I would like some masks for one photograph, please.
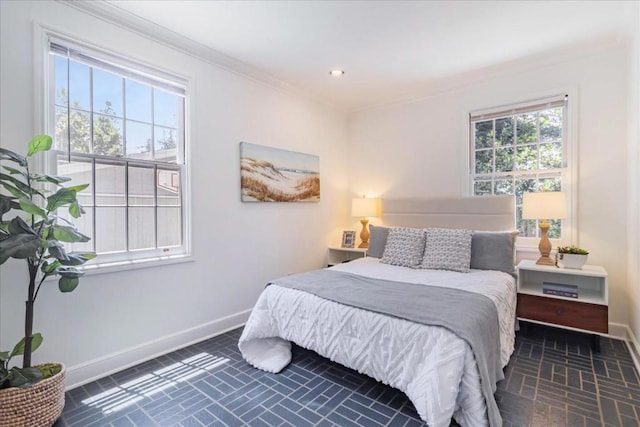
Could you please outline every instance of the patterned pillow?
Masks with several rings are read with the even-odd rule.
[[[459,229],[445,229],[431,228],[426,230],[426,243],[424,255],[420,268],[427,269],[448,270],[460,272],[469,272],[470,270],[472,231]]]
[[[394,227],[390,229],[388,235],[381,261],[383,263],[399,266],[418,268],[423,256],[425,245],[425,229],[419,229]]]

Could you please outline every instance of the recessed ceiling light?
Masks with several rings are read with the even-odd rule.
[[[333,70],[332,70],[328,73],[332,76],[337,77],[341,76],[345,74],[345,70],[335,69]]]

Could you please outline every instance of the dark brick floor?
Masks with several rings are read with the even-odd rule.
[[[412,405],[403,393],[325,359],[312,352],[295,347],[292,364],[277,376],[249,367],[242,359],[237,348],[241,328],[158,358],[70,391],[63,415],[55,426],[243,426],[346,426],[422,426]],[[506,426],[640,426],[640,380],[624,342],[602,338],[601,354],[591,353],[588,336],[534,325],[526,334],[519,333],[514,354],[506,370],[506,379],[500,383],[496,398]]]

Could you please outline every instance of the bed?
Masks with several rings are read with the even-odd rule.
[[[276,374],[290,363],[292,342],[403,391],[413,403],[420,417],[430,426],[448,426],[453,417],[462,426],[502,425],[494,397],[495,383],[503,378],[502,368],[507,364],[514,347],[516,288],[513,272],[513,249],[514,233],[473,233],[475,256],[468,272],[415,268],[384,263],[376,255],[314,272],[277,279],[261,293],[239,341],[239,347],[244,357],[251,365]],[[513,197],[383,201],[383,221],[387,224],[413,230],[425,227],[462,228],[477,230],[513,230]],[[473,267],[492,267],[490,253],[505,236],[511,236],[511,247],[501,253],[511,252],[510,265],[497,270]],[[477,311],[481,317],[469,320],[469,332],[464,320],[455,320],[456,311],[465,313]],[[374,249],[374,238],[381,230],[373,230],[370,251],[379,256],[380,249]],[[406,306],[430,307],[405,315]],[[476,302],[485,309],[475,311]],[[484,245],[486,235],[491,244]]]

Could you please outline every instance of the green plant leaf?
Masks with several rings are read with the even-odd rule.
[[[0,218],[6,213],[10,211],[12,208],[12,202],[11,204],[12,199],[6,196],[2,195],[0,195]]]
[[[60,278],[59,283],[59,289],[60,291],[65,293],[67,292],[71,292],[77,287],[79,283],[79,279],[76,277],[64,277],[64,276]]]
[[[69,209],[69,213],[75,218],[79,218],[82,214],[86,213],[85,212],[83,208],[79,203],[77,200],[70,204]]]
[[[24,259],[36,255],[41,243],[41,239],[37,236],[29,234],[20,234],[14,235],[0,241],[0,264],[5,263],[9,258]]]
[[[10,221],[8,230],[11,235],[30,234],[35,236],[38,234],[20,217],[16,217]]]
[[[9,360],[9,352],[7,351],[3,351],[5,352],[0,352],[0,362],[4,362]],[[1,384],[1,380],[0,382]]]
[[[41,268],[42,272],[48,275],[55,273],[55,270],[63,264],[58,260],[56,260],[52,262],[45,261],[47,262],[44,262]]]
[[[2,148],[0,148],[0,160],[10,160],[17,163],[21,166],[26,167],[27,165],[27,159],[23,156],[19,155],[12,151]]]
[[[23,355],[25,350],[25,338],[23,337],[14,347],[9,357],[12,358],[19,355]],[[32,346],[31,351],[34,352],[42,344],[43,338],[40,333],[36,333],[32,335]]]
[[[76,200],[76,193],[73,189],[67,188],[61,188],[55,193],[47,198],[48,203],[46,208],[48,212],[54,211],[58,208],[67,204],[72,203]]]
[[[89,187],[89,184],[82,184],[74,186],[66,187],[68,189],[76,192],[76,193],[81,191]]]
[[[56,271],[57,274],[63,277],[72,278],[77,278],[82,277],[85,273],[72,266],[61,266],[63,267],[59,267]]]
[[[42,375],[41,371],[37,368],[30,367],[28,368],[21,368],[13,367],[10,371],[9,375],[11,387],[26,387],[39,381],[42,380]]]
[[[52,138],[48,135],[38,135],[31,140],[28,145],[27,157],[31,157],[34,154],[43,151],[47,151],[51,148],[52,144]]]
[[[0,182],[11,182],[16,187],[27,194],[34,193],[37,191],[32,188],[30,188],[28,184],[17,178],[13,176],[2,173],[0,173]]]
[[[23,192],[17,188],[5,182],[5,183],[2,184],[3,188],[4,188],[11,193],[14,197],[19,199],[22,198],[28,198],[29,194]]]
[[[73,227],[69,226],[64,226],[55,224],[57,225],[53,225],[53,235],[54,239],[64,242],[70,243],[83,242],[87,242],[91,239],[89,237],[83,234]]]
[[[71,180],[71,178],[53,175],[46,174],[42,174],[34,173],[35,174],[31,174],[31,179],[38,182],[47,182],[58,185]]]
[[[8,171],[13,175],[14,174],[18,174],[22,176],[26,177],[26,176],[25,172],[21,171],[22,170],[17,169],[7,166],[3,166],[4,169]]]
[[[49,240],[50,244],[49,245],[49,254],[55,258],[60,261],[68,260],[68,256],[63,246],[60,242],[56,241]]]
[[[47,215],[45,211],[30,200],[25,198],[20,198],[19,202],[21,209],[29,214],[33,215],[37,215],[41,217],[46,218]]]
[[[72,252],[67,254],[68,258],[67,260],[60,260],[61,264],[67,266],[74,266],[81,265],[85,263],[91,259],[95,258],[96,254],[94,253],[86,253]]]

